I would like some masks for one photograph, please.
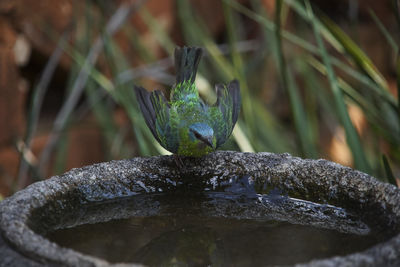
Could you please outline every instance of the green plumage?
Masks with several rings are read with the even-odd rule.
[[[171,90],[170,101],[167,101],[161,91],[154,91],[150,93],[142,87],[135,86],[135,91],[141,110],[146,122],[152,133],[159,143],[167,150],[175,154],[187,156],[202,156],[218,148],[228,139],[231,134],[238,117],[240,109],[240,96],[239,83],[235,80],[226,85],[221,84],[216,86],[217,97],[217,102],[211,106],[206,105],[201,99],[194,83],[198,66],[202,53],[202,49],[194,47],[175,48],[176,85]]]

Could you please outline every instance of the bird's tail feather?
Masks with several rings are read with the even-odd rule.
[[[191,83],[194,83],[198,66],[202,53],[202,49],[198,47],[179,47],[175,49],[175,55],[174,53],[175,58],[176,80],[176,85],[187,81]]]

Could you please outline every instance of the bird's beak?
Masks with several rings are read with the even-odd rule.
[[[213,137],[212,136],[210,137],[205,138],[204,143],[214,149],[213,142]]]
[[[213,142],[213,136],[207,137],[209,136],[205,137],[207,136],[199,136],[198,139],[202,141],[201,142],[210,147],[214,149]]]

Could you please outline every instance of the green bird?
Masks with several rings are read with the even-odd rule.
[[[217,100],[215,104],[210,106],[204,103],[200,97],[197,89],[195,85],[195,79],[198,66],[202,53],[202,49],[197,47],[185,47],[181,48],[177,47],[174,54],[175,58],[176,78],[176,82],[171,91],[169,102],[162,92],[157,90],[150,92],[139,86],[134,87],[140,108],[146,122],[153,135],[163,148],[177,155],[197,157],[205,155],[215,150],[225,143],[231,134],[239,115],[241,102],[239,84],[237,80],[232,81],[226,85],[220,84],[216,85]]]

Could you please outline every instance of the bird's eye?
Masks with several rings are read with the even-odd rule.
[[[195,136],[197,139],[201,139],[202,136],[197,132],[193,132]]]

